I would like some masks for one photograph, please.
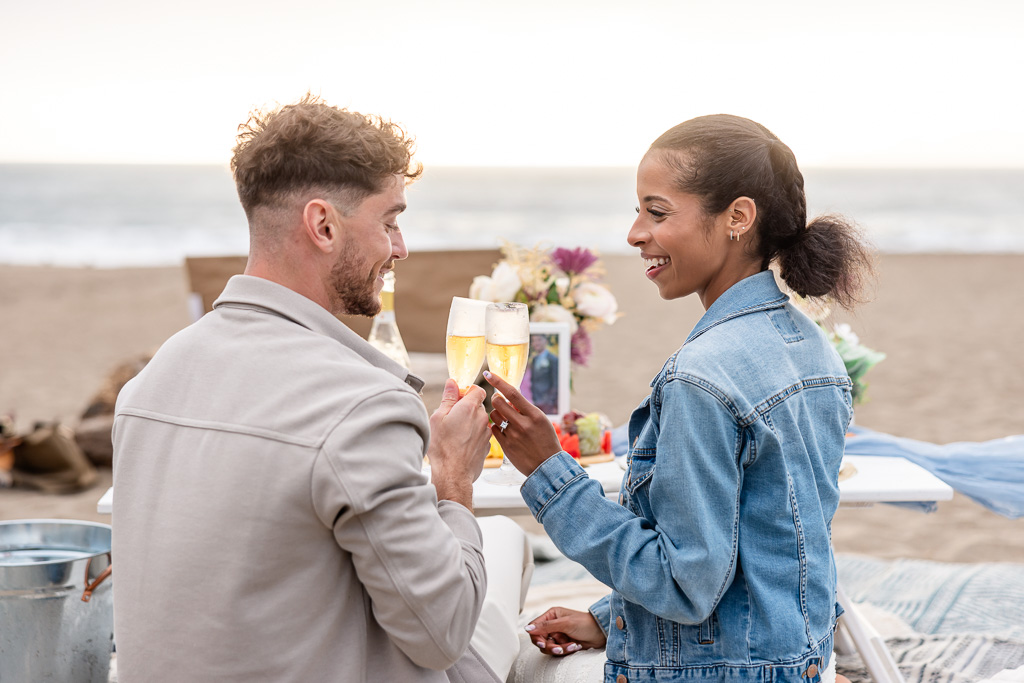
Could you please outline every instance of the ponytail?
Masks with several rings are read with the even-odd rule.
[[[864,285],[873,272],[872,253],[856,227],[841,217],[834,215],[824,215],[813,219],[801,233],[799,238],[788,246],[779,249],[777,258],[780,268],[780,275],[790,289],[803,297],[827,297],[844,308],[849,309],[863,301],[861,293]]]

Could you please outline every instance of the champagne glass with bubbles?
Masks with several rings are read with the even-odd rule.
[[[485,313],[485,350],[489,371],[497,375],[516,388],[520,387],[526,369],[529,339],[529,312],[525,303],[495,303],[487,306]],[[507,485],[519,485],[526,479],[507,458],[503,457],[500,469],[485,476],[486,480],[492,483]]]
[[[475,383],[481,369],[485,354],[485,312],[489,302],[459,297],[453,297],[448,320],[446,343],[446,353],[449,377],[457,381],[461,397]]]

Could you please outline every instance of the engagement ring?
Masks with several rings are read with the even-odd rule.
[[[507,420],[503,420],[503,421],[499,426],[500,430],[503,434],[505,430],[509,423]]]

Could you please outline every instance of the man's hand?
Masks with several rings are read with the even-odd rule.
[[[562,656],[586,649],[605,647],[607,639],[603,631],[589,612],[583,612],[561,607],[552,607],[525,627],[531,640],[543,653],[556,656]]]
[[[486,395],[482,388],[473,385],[461,399],[458,386],[454,380],[447,379],[441,403],[430,419],[431,439],[426,455],[430,461],[432,482],[440,500],[453,500],[472,510],[472,483],[480,476],[487,453],[490,434],[487,415],[482,404]]]
[[[498,391],[492,397],[491,430],[506,455],[520,472],[528,477],[544,461],[562,449],[550,420],[541,410],[525,399],[518,390],[493,373],[485,372],[483,377]],[[506,424],[505,429],[500,428],[502,424]]]

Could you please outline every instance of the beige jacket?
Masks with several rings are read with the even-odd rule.
[[[119,395],[115,419],[113,536],[115,624],[119,679],[126,683],[168,681],[446,681],[444,671],[465,653],[486,593],[480,531],[469,509],[437,498],[420,469],[429,434],[427,416],[417,392],[423,383],[387,359],[316,303],[276,283],[248,276],[232,277],[211,313],[167,341],[147,367]]]

